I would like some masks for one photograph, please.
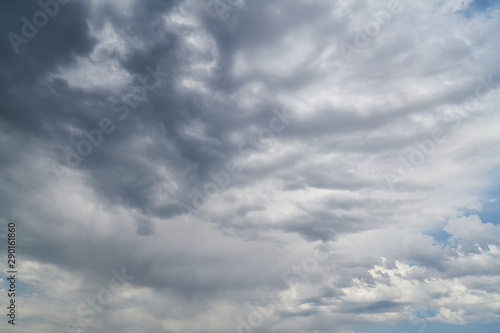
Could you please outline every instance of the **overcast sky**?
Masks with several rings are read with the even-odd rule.
[[[8,324],[2,310],[1,332],[156,333],[255,333],[498,332],[500,328],[500,113],[500,38],[500,5],[492,0],[428,0],[424,1],[366,0],[69,0],[16,1],[0,1],[0,223],[0,276],[0,304],[5,310],[8,290],[6,248],[7,222],[16,221],[19,259],[16,327]]]

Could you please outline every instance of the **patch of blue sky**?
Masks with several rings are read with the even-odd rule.
[[[487,193],[481,203],[483,209],[479,210],[464,210],[463,213],[465,216],[474,215],[478,215],[483,223],[491,223],[496,225],[500,224],[500,188],[496,187]]]
[[[443,230],[446,224],[447,223],[441,223],[438,225],[433,229],[423,233],[426,235],[431,236],[432,236],[437,244],[441,245],[443,247],[450,244],[448,244],[448,240],[451,235],[447,232]]]
[[[475,323],[460,325],[441,323],[426,321],[423,319],[416,319],[414,318],[405,322],[399,323],[395,325],[367,326],[361,326],[351,327],[350,329],[356,332],[371,333],[417,333],[421,332],[430,333],[441,333],[445,332],[462,333],[469,333],[473,332],[478,333],[496,333],[500,332],[500,321],[489,323]]]
[[[480,210],[468,209],[463,209],[460,213],[464,216],[477,215],[483,223],[491,223],[496,225],[500,225],[500,186],[496,185],[492,185],[484,194],[481,203],[482,208]],[[427,230],[424,234],[433,237],[436,243],[443,247],[445,246],[456,247],[450,242],[450,234],[443,229],[447,223],[447,222],[436,223],[433,229]],[[492,173],[488,175],[488,177],[492,184],[500,184],[500,175]]]
[[[492,10],[496,8],[499,8],[499,4],[497,0],[476,0],[469,4],[469,6],[464,10],[458,12],[468,18],[469,18],[477,14],[484,13]]]

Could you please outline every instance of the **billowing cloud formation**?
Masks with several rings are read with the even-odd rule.
[[[47,331],[90,332],[354,332],[378,325],[410,322],[413,326],[436,322],[449,324],[494,322],[500,317],[498,210],[498,146],[500,66],[498,62],[500,17],[498,6],[480,1],[284,1],[219,0],[81,1],[43,0],[39,2],[2,2],[1,79],[1,221],[17,221],[20,258],[20,332]],[[7,302],[5,278],[0,287],[0,304]]]

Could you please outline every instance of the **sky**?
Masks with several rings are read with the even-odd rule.
[[[30,0],[0,1],[0,307],[10,303],[7,258],[8,223],[16,223],[16,321],[1,314],[0,332],[85,333],[232,333],[373,333],[498,332],[500,327],[500,130],[500,58],[500,5],[497,1],[469,0],[388,1],[320,0]]]

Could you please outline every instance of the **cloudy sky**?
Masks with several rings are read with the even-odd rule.
[[[500,328],[500,108],[500,4],[493,0],[291,0],[69,0],[15,1],[0,2],[0,196],[0,306],[7,307],[7,223],[16,222],[18,258],[16,327],[9,324],[3,310],[1,332],[156,333],[268,333],[377,333],[498,332]]]

